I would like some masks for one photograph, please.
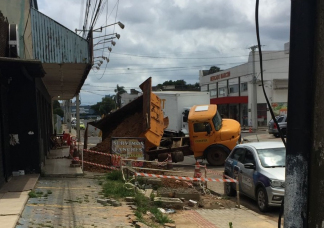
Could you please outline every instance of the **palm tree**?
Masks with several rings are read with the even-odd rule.
[[[117,107],[120,108],[121,106],[121,94],[126,93],[126,89],[125,91],[124,86],[118,86],[118,85],[117,83],[117,88],[113,91],[117,94],[116,95],[117,100],[116,98]]]

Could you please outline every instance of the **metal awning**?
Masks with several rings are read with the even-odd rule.
[[[52,99],[57,100],[66,100],[71,99],[79,93],[83,85],[92,66],[92,43],[91,39],[87,40],[35,9],[31,8],[31,31],[33,47],[33,57],[41,61],[46,74],[46,76],[42,79]]]

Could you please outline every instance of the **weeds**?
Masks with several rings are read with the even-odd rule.
[[[144,217],[143,215],[150,211],[154,216],[157,223],[163,224],[169,222],[173,222],[168,217],[161,212],[158,208],[161,204],[154,204],[153,200],[154,200],[155,195],[151,194],[149,198],[145,197],[142,193],[135,193],[134,190],[127,190],[124,185],[124,182],[121,171],[112,171],[106,175],[106,180],[103,184],[103,192],[105,197],[113,197],[117,199],[123,198],[129,196],[134,196],[135,198],[134,202],[137,207],[135,214],[137,218],[141,221],[145,223],[149,223],[148,221],[144,221]],[[137,181],[140,183],[144,183],[146,181],[138,177]],[[151,226],[155,224],[149,224]]]
[[[42,191],[38,191],[36,192],[33,190],[28,193],[28,194],[30,198],[38,198],[43,196],[43,192]]]

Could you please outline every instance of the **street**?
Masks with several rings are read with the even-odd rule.
[[[270,208],[269,212],[265,213],[260,212],[257,206],[256,201],[240,193],[240,201],[241,205],[257,213],[267,217],[271,220],[277,222],[279,213],[279,208]],[[194,156],[185,156],[183,162],[175,163],[173,165],[173,169],[176,171],[181,171],[181,173],[174,173],[170,172],[170,174],[175,176],[183,174],[184,175],[193,175],[194,171],[194,166],[196,162]],[[272,135],[268,135],[267,129],[263,128],[257,131],[257,134],[253,133],[246,132],[242,132],[242,137],[243,139],[247,137],[256,136],[252,141],[281,141],[281,138],[276,138]],[[224,166],[212,166],[208,164],[206,160],[203,161],[199,160],[202,165],[206,164],[207,170],[207,178],[222,178],[221,174],[224,170]],[[99,130],[89,125],[90,127],[88,131],[88,148],[89,148],[97,144],[101,139],[101,137],[98,137]],[[218,182],[208,182],[208,188],[214,192],[220,195],[224,195],[223,184]],[[81,130],[81,143],[83,140],[84,130]],[[236,202],[236,197],[230,197],[232,201]],[[81,120],[86,124],[89,121],[85,120]],[[203,176],[205,172],[202,170]],[[245,140],[244,143],[248,143]]]

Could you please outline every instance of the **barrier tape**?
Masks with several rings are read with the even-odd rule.
[[[112,166],[109,166],[98,164],[86,161],[82,161],[85,163],[97,166],[104,168],[112,169],[113,170],[118,170],[120,169]]]
[[[222,179],[204,178],[199,178],[183,177],[173,176],[159,175],[155,174],[139,173],[135,173],[136,176],[142,176],[151,177],[164,178],[173,179],[182,180],[186,180],[203,181],[220,182],[237,182],[237,181],[231,178],[232,179]]]
[[[118,155],[105,153],[91,150],[83,149],[83,151],[93,153],[100,154],[106,156],[118,156],[121,157]]]

